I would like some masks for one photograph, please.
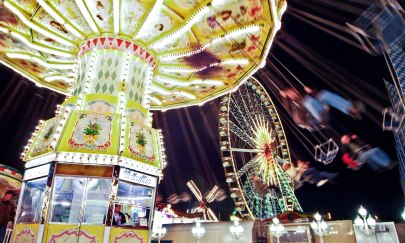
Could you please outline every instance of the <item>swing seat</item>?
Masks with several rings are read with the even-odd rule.
[[[405,43],[405,35],[404,20],[398,6],[390,4],[383,7],[378,4],[373,4],[352,24],[347,24],[349,30],[362,46],[365,51],[373,55],[381,55],[383,51],[388,51],[394,48],[400,47],[404,47]]]
[[[314,156],[315,160],[322,163],[326,165],[332,162],[335,158],[339,150],[339,147],[333,139],[330,139],[326,142],[315,146],[315,151]]]
[[[396,46],[404,46],[405,36],[404,20],[398,10],[392,6],[388,6],[384,9],[375,17],[373,22],[373,26],[376,31],[376,36],[381,40],[382,44],[382,48],[386,51],[390,50]]]
[[[393,109],[389,108],[385,108],[383,112],[383,122],[382,127],[384,131],[386,130],[388,131],[397,132],[401,130],[404,126],[405,122],[405,113],[398,115]]]

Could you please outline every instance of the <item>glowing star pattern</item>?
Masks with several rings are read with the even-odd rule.
[[[258,159],[256,160],[256,164],[259,168],[259,175],[262,182],[268,185],[277,185],[274,174],[275,172],[275,162],[276,154],[275,139],[269,124],[264,118],[259,116],[253,122],[254,125],[253,130],[254,137],[252,138],[254,142],[255,148],[262,151],[258,153]]]

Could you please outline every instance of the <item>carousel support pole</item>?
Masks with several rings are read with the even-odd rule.
[[[114,206],[116,200],[118,187],[120,168],[120,166],[116,165],[113,168],[112,179],[111,192],[109,198],[109,203],[105,222],[105,226],[103,243],[108,243],[109,241],[110,232],[112,224],[112,221]]]
[[[43,202],[42,207],[40,220],[37,239],[37,243],[42,243],[44,237],[45,225],[47,223],[48,219],[48,213],[50,205],[51,198],[52,192],[52,186],[55,174],[56,166],[56,162],[51,162],[50,164],[47,181],[47,185],[45,189],[45,193]]]

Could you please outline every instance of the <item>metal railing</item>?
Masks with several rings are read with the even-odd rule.
[[[3,243],[7,243],[11,242],[11,238],[13,230],[14,229],[7,229],[6,232],[3,242]]]

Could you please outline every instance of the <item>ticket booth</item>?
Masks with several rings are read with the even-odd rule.
[[[28,169],[25,174],[16,220],[15,227],[11,242],[143,242],[148,242],[149,232],[158,181],[158,177],[135,171],[118,165],[110,166],[81,165],[52,162],[51,163]],[[115,212],[117,207],[120,212]]]

